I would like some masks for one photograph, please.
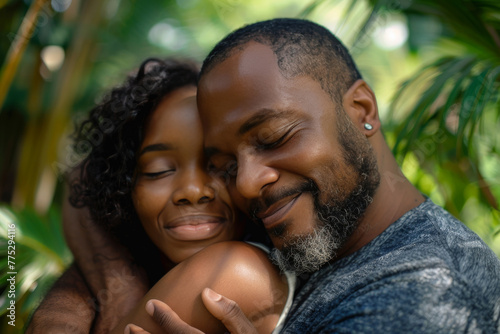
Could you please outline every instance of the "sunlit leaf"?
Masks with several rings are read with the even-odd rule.
[[[15,242],[15,258],[8,262],[7,254],[3,253],[0,257],[1,284],[0,288],[3,292],[0,297],[0,315],[5,314],[11,298],[8,298],[7,282],[6,278],[14,275],[16,279],[15,289],[16,293],[15,299],[18,303],[17,307],[27,314],[37,305],[47,288],[69,263],[71,259],[69,251],[61,241],[62,235],[60,224],[60,217],[55,210],[47,217],[41,217],[29,209],[15,211],[5,206],[0,206],[0,245],[6,245],[10,239]],[[11,230],[12,239],[7,238]]]

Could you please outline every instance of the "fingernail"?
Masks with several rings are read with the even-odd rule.
[[[222,297],[221,295],[215,292],[209,288],[207,288],[207,292],[206,293],[207,297],[213,300],[214,301],[220,301]]]
[[[131,332],[130,328],[130,327],[131,326],[127,325],[124,330],[124,334],[130,334],[130,330]]]
[[[151,316],[153,316],[154,312],[154,306],[151,300],[149,301],[148,301],[145,308],[146,308],[146,312]]]

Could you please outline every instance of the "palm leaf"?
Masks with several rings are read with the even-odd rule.
[[[456,103],[463,92],[462,89],[462,85],[468,78],[470,72],[475,65],[474,59],[471,59],[468,65],[464,67],[462,71],[458,74],[458,78],[456,78],[453,84],[453,88],[448,95],[447,101],[442,109],[442,113],[440,119],[440,126],[443,127],[445,126],[445,122],[448,116],[452,106]]]
[[[325,2],[325,0],[313,0],[296,16],[299,18],[305,18],[309,16],[318,6]]]
[[[447,58],[437,62],[435,68],[440,74],[433,78],[433,82],[427,90],[423,94],[412,110],[409,112],[408,121],[404,123],[403,127],[397,136],[396,143],[393,150],[405,154],[409,151],[411,143],[418,138],[421,133],[425,130],[426,119],[430,118],[435,111],[430,108],[442,94],[447,83],[466,68],[468,68],[473,59],[469,57],[463,59],[459,58]],[[414,81],[409,81],[402,89],[409,89]],[[406,143],[401,149],[399,147],[403,141]]]
[[[1,254],[0,259],[1,284],[0,291],[3,291],[0,297],[0,315],[5,316],[10,300],[7,295],[8,289],[6,278],[12,275],[16,276],[15,292],[16,308],[19,312],[15,319],[22,319],[34,309],[53,281],[65,268],[71,260],[71,255],[65,244],[60,225],[60,216],[57,210],[52,209],[46,217],[39,216],[31,209],[26,209],[15,211],[6,206],[0,206],[0,245],[7,250],[8,232],[13,223],[15,234],[15,252],[14,259],[9,259],[15,263],[13,268],[9,266],[7,254]]]

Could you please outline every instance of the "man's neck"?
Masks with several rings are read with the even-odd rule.
[[[353,253],[360,249],[379,235],[393,223],[405,214],[425,201],[425,197],[413,186],[403,174],[396,162],[385,141],[376,143],[382,147],[379,147],[377,158],[380,176],[380,183],[373,198],[373,202],[369,205],[361,219],[358,227],[340,251],[336,259],[338,259]]]

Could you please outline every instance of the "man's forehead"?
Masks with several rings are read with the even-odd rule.
[[[223,85],[228,78],[236,79],[239,78],[255,78],[259,75],[263,75],[263,79],[270,78],[276,75],[281,75],[277,62],[277,57],[269,46],[257,42],[251,41],[230,52],[229,57],[225,59],[220,63],[215,66],[201,77],[200,84],[201,89],[206,88],[206,84],[210,83],[209,87],[214,84],[219,84]],[[214,82],[215,78],[218,81]]]
[[[269,103],[279,99],[279,92],[284,83],[284,78],[280,73],[277,64],[277,59],[272,50],[266,45],[254,42],[249,42],[241,50],[236,52],[205,74],[200,81],[198,92],[198,103],[204,126],[208,126],[210,131],[220,123],[233,123],[249,112],[254,112],[264,108],[269,107]]]
[[[198,104],[204,129],[206,144],[221,143],[227,144],[227,135],[238,137],[245,132],[245,128],[252,127],[245,124],[263,124],[262,119],[270,120],[277,119],[276,115],[284,115],[291,116],[290,111],[295,110],[303,113],[313,106],[320,100],[330,100],[317,82],[308,76],[297,76],[289,78],[283,76],[279,67],[277,57],[269,46],[255,42],[250,42],[240,51],[235,53],[212,69],[202,77],[198,92]],[[275,115],[267,118],[262,115]],[[318,101],[310,101],[311,97]],[[263,125],[269,127],[269,123]]]

